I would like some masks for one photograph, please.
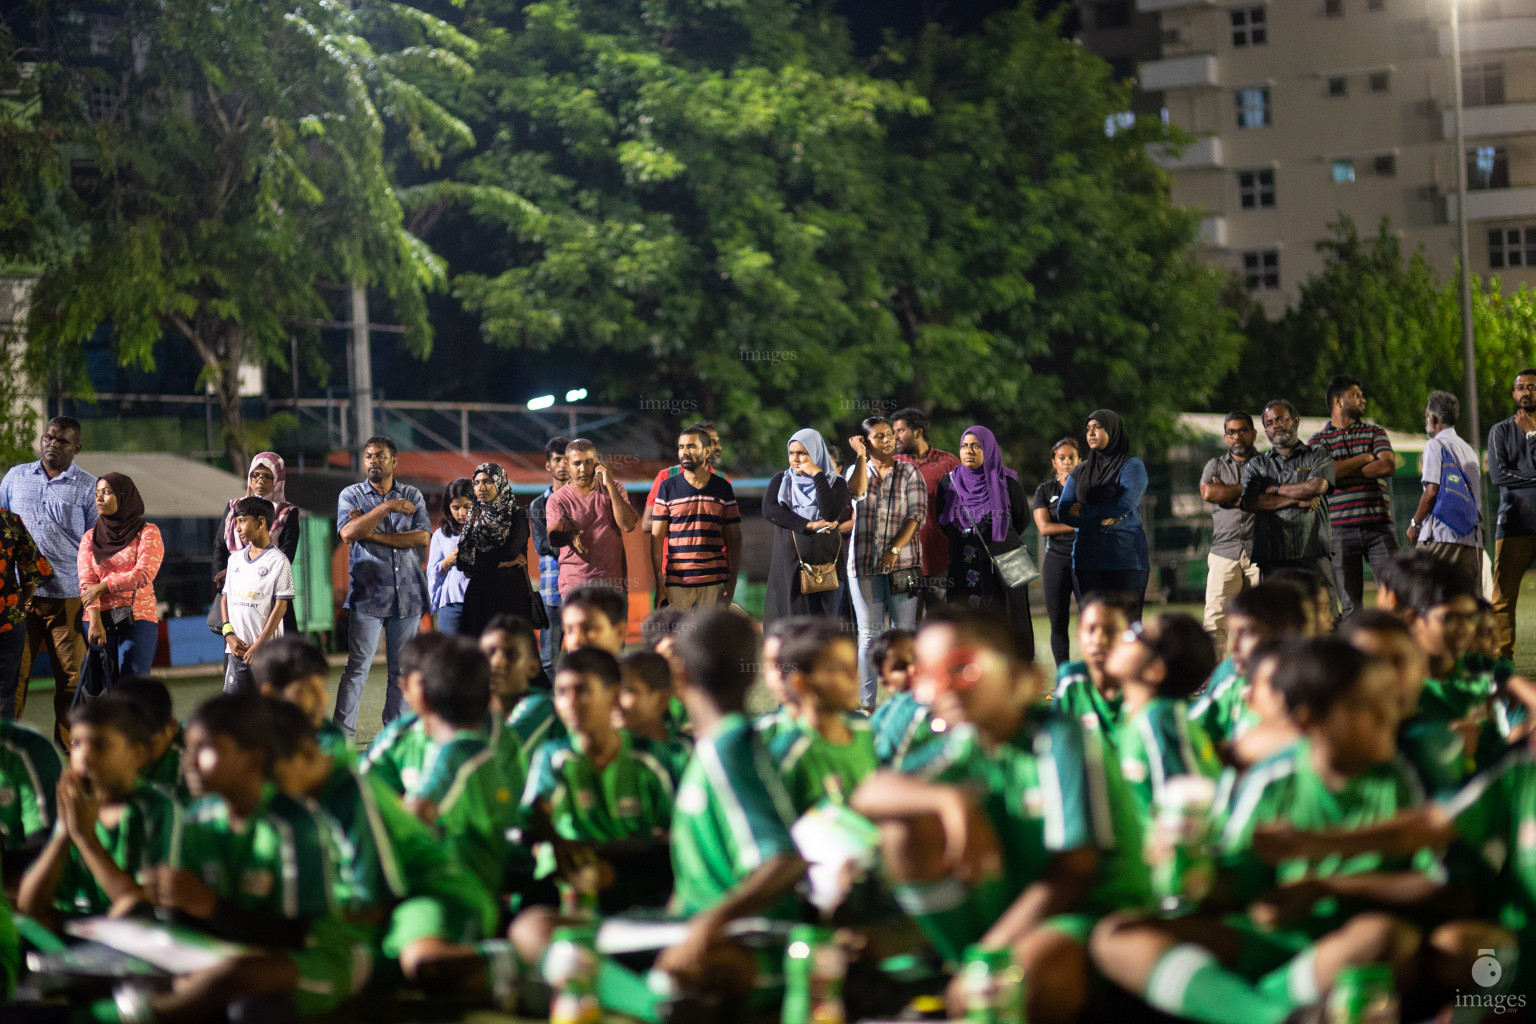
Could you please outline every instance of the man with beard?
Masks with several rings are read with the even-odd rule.
[[[1295,568],[1316,574],[1332,595],[1334,581],[1330,524],[1323,498],[1335,486],[1334,463],[1325,448],[1301,443],[1297,433],[1300,418],[1293,403],[1279,398],[1266,404],[1261,422],[1273,449],[1249,458],[1243,470],[1241,507],[1254,514],[1250,556],[1264,580],[1281,569]],[[1330,607],[1335,605],[1335,596],[1330,596]]]
[[[1369,562],[1373,575],[1379,578],[1397,547],[1385,479],[1395,471],[1395,456],[1384,428],[1362,419],[1367,404],[1360,379],[1350,376],[1335,376],[1324,392],[1330,415],[1329,423],[1309,439],[1309,446],[1324,448],[1334,461],[1335,485],[1326,498],[1332,535],[1333,570],[1344,618],[1362,606],[1364,562]]]
[[[1408,543],[1420,546],[1436,558],[1456,566],[1473,581],[1475,594],[1482,596],[1482,561],[1485,535],[1482,523],[1482,471],[1477,451],[1458,435],[1455,428],[1459,415],[1460,403],[1454,395],[1442,390],[1430,391],[1426,402],[1425,426],[1428,439],[1421,462],[1422,494],[1407,532]],[[1442,483],[1449,493],[1439,515],[1435,512],[1442,496]],[[1474,520],[1470,532],[1458,532],[1466,525],[1459,515]],[[1464,496],[1463,485],[1472,502],[1458,506],[1455,499]]]
[[[652,513],[651,558],[657,581],[657,607],[666,604],[684,611],[700,606],[729,605],[733,599],[741,553],[741,518],[732,485],[709,468],[710,437],[704,429],[690,426],[678,436],[679,474],[661,481]]]
[[[896,459],[913,464],[922,476],[927,493],[928,508],[935,508],[938,496],[939,482],[960,464],[957,455],[930,446],[928,439],[929,419],[920,409],[906,408],[893,415],[893,427],[897,448]],[[919,534],[925,582],[922,600],[924,613],[945,603],[949,562],[948,542],[937,516],[928,516]]]
[[[624,489],[609,466],[601,462],[595,444],[586,438],[575,438],[565,447],[571,480],[548,497],[544,511],[550,547],[558,552],[559,569],[558,586],[563,601],[577,587],[594,583],[628,593],[627,564],[622,534],[633,531],[639,519]]]
[[[1493,426],[1488,439],[1488,464],[1491,481],[1500,488],[1495,547],[1493,600],[1501,657],[1512,658],[1515,640],[1515,615],[1520,583],[1536,557],[1536,369],[1522,369],[1516,376],[1513,389],[1516,415]]]
[[[1257,454],[1254,445],[1256,433],[1252,418],[1246,411],[1236,410],[1227,414],[1224,423],[1224,439],[1229,452],[1207,462],[1201,474],[1200,494],[1203,500],[1213,505],[1213,535],[1209,554],[1203,626],[1212,636],[1219,656],[1225,656],[1227,644],[1225,607],[1228,601],[1243,590],[1259,583],[1259,568],[1252,561],[1248,551],[1253,535],[1253,513],[1241,507],[1243,471],[1248,461]]]
[[[429,603],[427,583],[418,549],[429,547],[431,528],[425,499],[419,490],[394,478],[397,455],[396,445],[387,437],[376,436],[367,440],[362,457],[366,480],[343,489],[338,499],[338,529],[341,539],[349,545],[349,588],[345,606],[350,609],[347,663],[339,682],[333,718],[349,739],[355,734],[361,696],[383,631],[386,640],[387,686],[382,718],[385,725],[404,713],[404,704],[399,685],[401,651],[415,634]]]
[[[562,636],[558,554],[549,541],[545,512],[548,498],[570,481],[570,470],[565,448],[572,439],[559,435],[545,444],[546,470],[551,475],[552,485],[530,503],[528,512],[533,543],[539,558],[539,592],[549,623],[540,633],[540,654],[545,673],[550,680],[554,678],[556,656],[561,649]]]
[[[16,514],[52,572],[22,604],[21,629],[13,622],[0,643],[0,659],[5,665],[0,682],[0,719],[23,717],[33,659],[39,647],[46,646],[55,674],[54,704],[56,737],[62,741],[67,735],[67,721],[87,647],[79,626],[83,609],[77,571],[77,556],[82,536],[93,528],[98,515],[95,500],[96,478],[73,462],[81,447],[81,425],[76,419],[61,416],[48,421],[39,442],[40,461],[14,466],[0,482],[0,506]]]

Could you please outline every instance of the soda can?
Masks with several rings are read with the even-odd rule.
[[[1326,1018],[1328,1024],[1399,1024],[1399,1003],[1390,966],[1382,963],[1347,967],[1341,970],[1327,1001]]]
[[[1158,910],[1167,916],[1191,912],[1209,895],[1214,885],[1216,872],[1210,812],[1216,796],[1216,782],[1203,776],[1183,775],[1168,780],[1159,790],[1153,810],[1151,883]]]
[[[847,953],[830,928],[813,925],[799,925],[791,930],[785,956],[785,996],[781,1016],[782,1024],[845,1024],[846,1018],[843,990],[847,969]]]
[[[963,989],[965,997],[965,1021],[969,1024],[1024,1024],[1025,982],[1022,970],[1015,964],[1011,949],[987,949],[973,945],[966,952],[962,967]]]
[[[596,991],[598,959],[595,949],[596,927],[561,927],[554,930],[544,963],[544,976],[551,989],[550,1024],[601,1024],[602,1014]]]

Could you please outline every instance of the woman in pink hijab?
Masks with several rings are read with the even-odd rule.
[[[263,452],[253,457],[247,477],[247,489],[242,497],[255,496],[264,498],[274,503],[275,513],[270,532],[274,543],[292,564],[295,560],[299,534],[299,508],[287,501],[285,495],[286,474],[284,461],[277,453]],[[237,499],[231,499],[214,545],[214,581],[216,593],[222,590],[228,557],[245,546],[235,532],[233,509]],[[291,602],[284,620],[284,633],[292,633],[297,629],[293,606]]]

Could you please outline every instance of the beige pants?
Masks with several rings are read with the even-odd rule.
[[[724,595],[724,584],[712,584],[710,585],[689,587],[679,586],[670,586],[667,590],[669,605],[678,610],[687,611],[697,608],[705,608],[725,604]]]
[[[56,738],[67,747],[68,718],[86,652],[85,640],[77,627],[82,615],[82,601],[78,598],[58,599],[33,597],[25,615],[26,642],[21,661],[15,699],[16,717],[21,720],[24,711],[33,661],[37,650],[45,644],[51,661],[55,679],[54,700]]]
[[[1536,560],[1536,536],[1518,536],[1495,540],[1494,583],[1492,602],[1499,635],[1499,652],[1502,657],[1512,658],[1515,644],[1515,613],[1521,582],[1527,571]]]
[[[1208,572],[1205,597],[1204,628],[1211,634],[1216,647],[1218,658],[1224,658],[1227,652],[1228,638],[1226,627],[1226,603],[1243,590],[1259,583],[1259,567],[1251,562],[1248,552],[1243,551],[1238,559],[1232,559],[1212,553],[1208,554]]]

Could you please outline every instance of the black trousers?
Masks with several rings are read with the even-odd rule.
[[[1070,614],[1073,600],[1079,597],[1073,572],[1070,551],[1059,555],[1051,553],[1048,549],[1041,568],[1046,611],[1050,627],[1050,641],[1053,659],[1058,667],[1070,659]]]

